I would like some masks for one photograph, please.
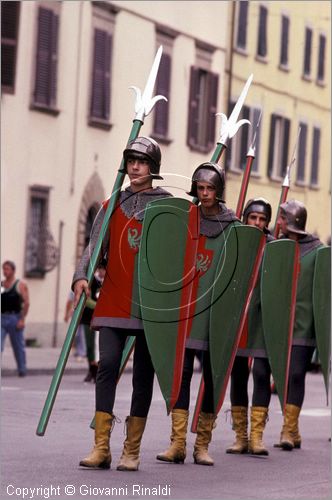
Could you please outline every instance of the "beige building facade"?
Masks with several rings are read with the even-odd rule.
[[[302,201],[308,209],[307,230],[318,234],[325,244],[331,233],[330,221],[331,201],[331,85],[330,17],[331,5],[328,1],[312,2],[256,1],[231,3],[229,13],[229,25],[233,27],[230,37],[227,65],[227,74],[231,81],[230,90],[230,99],[235,100],[249,73],[254,73],[254,80],[246,100],[247,116],[254,122],[262,111],[257,154],[248,191],[248,197],[263,196],[271,202],[274,215],[272,219],[274,223],[286,167],[291,162],[300,126],[301,130],[295,154],[296,160],[291,169],[291,183],[288,197]],[[239,162],[245,160],[242,152],[250,141],[250,132],[248,137],[240,131],[230,147],[235,150],[227,161],[229,167],[227,200],[233,205],[240,188],[242,172]]]
[[[218,132],[215,123],[215,112],[223,110],[224,79],[227,42],[228,2],[125,2],[33,1],[29,2],[2,2],[1,6],[6,22],[2,35],[2,42],[8,63],[2,82],[2,260],[9,259],[16,261],[18,276],[25,278],[29,286],[31,299],[26,335],[44,345],[61,344],[66,330],[63,317],[75,265],[88,239],[92,221],[101,202],[110,194],[134,118],[135,97],[130,85],[143,89],[158,47],[163,44],[162,76],[157,83],[156,93],[166,93],[169,100],[167,109],[159,109],[159,120],[154,112],[146,118],[141,134],[154,136],[160,143],[163,155],[162,168],[165,179],[162,183],[175,194],[186,196],[192,171],[212,154]],[[194,119],[188,120],[189,111]]]

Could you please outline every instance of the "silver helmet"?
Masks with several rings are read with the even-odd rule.
[[[286,216],[287,224],[287,229],[291,232],[302,235],[307,235],[305,229],[307,217],[307,211],[303,203],[297,200],[292,199],[280,205],[280,213]]]
[[[205,162],[197,167],[193,174],[192,179],[191,190],[187,194],[192,196],[197,197],[197,182],[207,182],[213,185],[216,189],[216,197],[218,201],[224,202],[225,176],[225,170],[216,163],[210,162]]]

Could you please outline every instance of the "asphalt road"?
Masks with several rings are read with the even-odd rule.
[[[78,463],[91,449],[94,432],[88,427],[94,412],[94,385],[82,383],[82,375],[72,374],[65,375],[44,437],[37,437],[35,432],[51,378],[45,375],[29,376],[23,379],[12,377],[2,377],[1,406],[1,499],[54,499],[67,500],[120,498],[125,499],[140,498],[201,499],[239,500],[250,499],[323,499],[331,497],[331,430],[330,407],[326,405],[325,390],[321,374],[308,373],[306,398],[300,421],[300,429],[303,441],[303,449],[286,452],[272,447],[278,439],[282,421],[282,417],[277,396],[273,395],[264,440],[270,452],[269,457],[238,456],[225,454],[225,448],[233,442],[233,433],[229,415],[226,411],[230,406],[228,393],[218,419],[210,449],[215,462],[215,467],[198,466],[193,463],[192,452],[195,435],[189,433],[187,443],[187,459],[184,465],[166,464],[155,460],[156,454],[166,448],[169,442],[170,420],[166,414],[164,402],[156,383],[150,414],[142,444],[140,471],[136,472],[116,472],[116,464],[121,454],[124,437],[124,421],[130,405],[131,373],[124,373],[118,388],[115,412],[122,422],[115,425],[111,439],[113,459],[111,471],[95,471],[78,468]],[[194,406],[200,375],[195,372],[192,384],[191,411]]]

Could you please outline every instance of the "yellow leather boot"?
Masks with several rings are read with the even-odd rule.
[[[262,439],[268,415],[268,407],[263,407],[253,406],[251,409],[251,424],[249,444],[249,453],[256,455],[269,455],[268,449],[266,449]]]
[[[299,433],[298,422],[301,408],[295,405],[290,404],[286,404],[285,408],[283,426],[281,432],[280,439],[280,443],[277,444],[276,447],[281,447],[283,450],[290,451],[294,448],[301,448],[301,437]]]
[[[172,425],[172,430],[170,439],[171,443],[170,447],[164,452],[157,455],[156,459],[163,461],[175,463],[183,463],[186,457],[186,439],[188,422],[189,412],[188,410],[179,409],[175,409],[171,411]]]
[[[197,434],[195,443],[193,456],[196,464],[210,466],[214,465],[213,459],[209,456],[208,451],[208,447],[211,440],[212,435],[212,431],[215,425],[216,415],[207,413],[200,412],[198,421],[197,430]]]
[[[123,452],[117,467],[117,470],[122,471],[137,471],[139,464],[139,458],[140,446],[146,423],[147,418],[133,416],[129,416],[126,418],[127,436],[124,442]]]
[[[231,410],[233,425],[233,430],[235,431],[235,435],[236,439],[232,446],[226,449],[226,453],[233,454],[240,454],[248,452],[248,408],[243,406],[232,406]]]
[[[89,455],[80,461],[79,465],[85,467],[92,468],[109,469],[110,467],[112,456],[111,458],[110,445],[109,446],[110,439],[110,435],[114,418],[114,416],[108,413],[97,411],[95,414],[95,446]]]

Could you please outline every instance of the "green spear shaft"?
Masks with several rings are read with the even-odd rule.
[[[71,348],[87,298],[85,293],[82,293],[78,305],[74,311],[64,342],[51,383],[38,425],[36,433],[39,437],[44,435],[54,404]],[[156,102],[161,99],[168,100],[163,96],[156,96],[152,98],[154,87],[162,53],[162,46],[160,46],[155,57],[143,94],[138,87],[131,87],[136,91],[135,116],[127,144],[138,136],[140,130],[144,122],[144,118],[150,113]],[[98,264],[103,241],[108,230],[109,221],[115,208],[125,175],[124,171],[124,162],[122,158],[121,163],[113,188],[109,203],[105,213],[101,230],[95,247],[89,262],[87,273],[88,285],[91,285],[96,268]]]

